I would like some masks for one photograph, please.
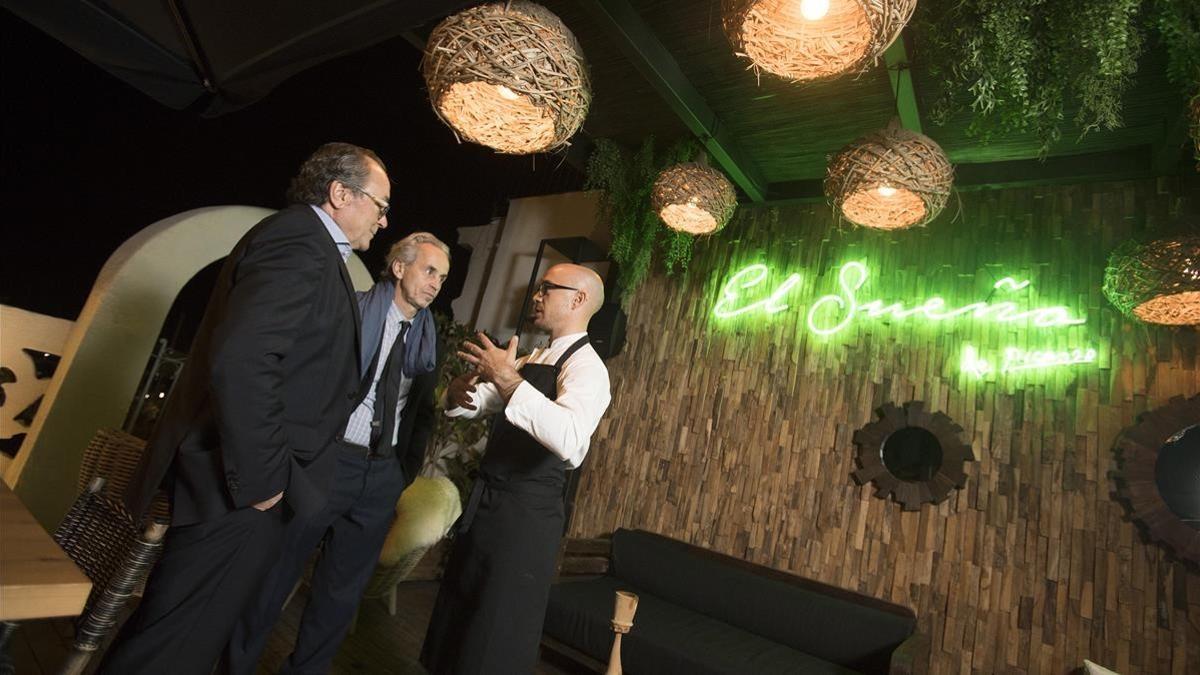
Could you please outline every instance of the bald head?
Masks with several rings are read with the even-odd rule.
[[[576,264],[560,264],[552,267],[547,271],[546,278],[551,278],[552,272],[555,279],[561,278],[569,280],[563,284],[579,289],[585,296],[586,300],[582,308],[589,319],[604,303],[604,285],[600,276],[592,269]]]
[[[541,329],[550,332],[552,338],[586,331],[590,319],[604,303],[604,287],[600,276],[589,268],[574,264],[558,264],[549,268],[543,277],[543,282],[532,298],[533,304],[529,318]]]

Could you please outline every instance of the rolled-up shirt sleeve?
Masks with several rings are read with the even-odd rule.
[[[575,468],[581,464],[590,444],[590,440],[611,400],[610,383],[607,370],[600,359],[590,350],[576,354],[565,364],[558,377],[556,399],[552,401],[527,382],[522,382],[510,398],[503,412],[509,422],[528,433],[550,451]],[[492,386],[492,394],[499,397]]]

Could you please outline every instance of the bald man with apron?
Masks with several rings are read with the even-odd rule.
[[[462,356],[477,365],[479,375],[462,377],[450,386],[447,415],[476,417],[498,412],[474,487],[456,530],[456,537],[423,647],[421,661],[432,674],[530,674],[536,665],[544,615],[558,551],[564,531],[564,497],[568,471],[579,466],[588,450],[590,438],[611,400],[607,370],[583,331],[566,332],[586,325],[598,299],[592,271],[571,264],[552,267],[534,295],[534,323],[551,331],[551,345],[517,361],[515,337],[507,350],[498,348],[481,336],[479,345],[469,344]]]

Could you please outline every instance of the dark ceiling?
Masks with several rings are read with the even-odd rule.
[[[649,132],[667,138],[689,132],[714,144],[735,157],[732,170],[728,161],[719,162],[744,191],[746,180],[737,180],[739,171],[756,178],[768,199],[819,197],[827,156],[861,135],[882,127],[906,104],[915,107],[919,129],[939,143],[956,166],[959,189],[986,186],[1146,177],[1190,170],[1183,97],[1165,76],[1165,56],[1160,46],[1148,43],[1134,83],[1124,99],[1124,127],[1110,131],[1083,132],[1068,108],[1061,139],[1040,159],[1039,141],[1034,133],[996,133],[986,143],[966,133],[973,113],[964,110],[938,127],[920,112],[931,110],[938,84],[923,67],[907,30],[883,60],[863,74],[810,84],[789,83],[765,73],[759,78],[734,54],[720,23],[720,0],[545,0],[544,4],[560,15],[580,40],[594,73],[595,101],[584,130],[591,137],[611,137],[632,145]],[[895,85],[890,76],[902,71],[912,74]]]
[[[1136,177],[1176,172],[1186,165],[1184,107],[1180,93],[1165,80],[1162,49],[1151,44],[1126,99],[1123,128],[1084,134],[1078,124],[1064,123],[1062,137],[1039,162],[1039,140],[1031,133],[998,133],[985,143],[966,133],[973,116],[966,110],[937,127],[920,113],[929,110],[937,84],[916,58],[908,31],[873,68],[862,74],[819,83],[793,85],[765,73],[759,78],[733,51],[721,28],[719,0],[541,0],[577,35],[592,70],[594,102],[570,160],[579,166],[592,138],[608,137],[633,147],[648,135],[667,141],[693,134],[705,144],[709,154],[751,200],[819,197],[827,156],[855,138],[885,125],[899,110],[913,111],[904,122],[938,141],[958,168],[958,186]],[[168,105],[214,115],[252,102],[298,71],[398,35],[419,46],[437,20],[475,2],[468,0],[312,0],[308,1],[130,0],[120,3],[5,0],[1,3],[97,63]]]

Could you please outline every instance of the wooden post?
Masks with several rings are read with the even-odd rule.
[[[621,636],[628,632],[632,627],[638,601],[638,595],[624,591],[616,591],[614,614],[611,625],[615,634],[608,667],[605,675],[622,675],[622,669],[620,655]]]

